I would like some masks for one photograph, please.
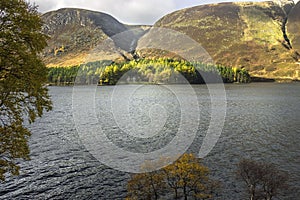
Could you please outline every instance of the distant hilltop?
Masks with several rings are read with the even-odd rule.
[[[216,63],[231,67],[243,68],[248,70],[252,76],[268,78],[299,79],[300,64],[300,1],[284,0],[279,0],[274,2],[249,2],[243,3],[239,2],[204,5],[184,9],[168,14],[156,22],[153,26],[171,29],[185,34],[201,44],[210,55]],[[79,9],[66,8],[46,13],[41,16],[44,21],[44,32],[51,37],[44,53],[44,60],[48,66],[67,66],[76,65],[91,61],[104,60],[124,61],[139,58],[167,57],[171,55],[158,50],[135,50],[139,43],[147,39],[151,26],[132,26],[120,23],[116,18],[104,13]],[[91,58],[90,53],[101,42],[110,42],[109,47],[97,51],[97,56]],[[126,32],[121,41],[113,36],[122,32]]]

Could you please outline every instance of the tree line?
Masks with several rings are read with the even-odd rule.
[[[90,63],[85,64],[63,67],[49,67],[48,69],[48,73],[47,77],[48,81],[49,84],[60,85],[65,85],[74,84],[75,82],[79,84],[96,84],[99,82],[99,78],[106,66],[110,65],[112,62],[108,60],[103,60],[105,61],[88,62]]]
[[[128,182],[127,189],[128,192],[126,200],[137,200],[180,199],[186,200],[191,199],[196,200],[215,199],[217,198],[221,189],[222,183],[211,178],[209,168],[202,164],[202,160],[191,154],[185,153],[177,161],[159,170],[153,171],[150,169],[155,169],[156,163],[150,162],[146,162],[142,168],[146,171],[150,171],[145,173],[133,174]],[[289,190],[290,188],[288,184],[288,173],[278,169],[274,164],[259,162],[254,160],[242,159],[237,165],[236,175],[238,179],[243,181],[245,188],[245,199],[254,200],[271,200],[275,198],[283,197]]]
[[[56,85],[65,84],[72,84],[76,82],[78,84],[95,84],[114,85],[118,83],[132,83],[134,82],[139,83],[162,84],[183,83],[187,81],[192,84],[217,83],[223,82],[226,83],[247,83],[251,81],[250,75],[246,70],[219,65],[207,64],[199,62],[190,62],[183,60],[178,60],[162,58],[157,59],[142,59],[119,63],[108,61],[101,61],[93,62],[77,66],[63,67],[53,67],[49,68],[48,78],[48,82]]]

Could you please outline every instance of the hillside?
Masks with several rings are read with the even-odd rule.
[[[66,8],[42,14],[42,18],[45,24],[43,30],[50,38],[48,42],[48,46],[45,50],[44,56],[44,60],[48,66],[64,66],[75,65],[87,62],[106,59],[119,60],[131,59],[132,57],[129,53],[131,48],[134,48],[134,43],[144,32],[148,28],[142,27],[132,27],[124,25],[111,16],[104,13],[79,9]]]
[[[295,4],[289,0],[280,0],[276,2],[224,3],[198,6],[173,12],[163,17],[154,24],[154,29],[149,26],[133,26],[122,24],[111,16],[100,12],[69,8],[45,13],[42,17],[45,23],[44,32],[50,36],[47,48],[44,53],[44,60],[48,66],[70,66],[98,60],[114,60],[121,61],[137,58],[179,57],[177,52],[172,52],[159,49],[144,49],[146,43],[153,46],[166,45],[164,49],[171,49],[178,48],[181,54],[196,57],[209,54],[215,63],[231,67],[245,68],[254,76],[269,78],[299,79],[300,37],[300,3]],[[176,36],[177,31],[199,43],[203,48],[199,55],[193,56],[190,52],[197,53],[197,49],[191,49],[189,43],[180,42]],[[172,33],[156,35],[152,33],[155,28],[164,28],[175,31],[172,38]]]
[[[171,29],[185,34],[201,44],[204,49],[209,53],[215,62],[223,65],[244,68],[250,71],[251,75],[269,78],[298,78],[296,71],[300,67],[296,63],[300,57],[297,51],[299,43],[299,27],[299,3],[295,6],[291,3],[284,4],[280,5],[272,2],[260,2],[258,3],[225,3],[199,6],[185,9],[174,12],[165,16],[155,23],[154,27]],[[168,56],[169,52],[155,51],[146,51],[142,50],[137,53],[142,57]],[[141,44],[150,37],[151,31],[140,40]],[[286,30],[286,21],[288,21],[288,30]],[[156,41],[160,42],[159,37]],[[289,22],[288,17],[291,18]]]

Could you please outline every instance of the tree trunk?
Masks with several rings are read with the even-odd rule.
[[[175,199],[178,199],[178,192],[176,188],[174,189],[175,195]]]
[[[272,198],[272,194],[271,196],[268,192],[266,195],[266,200],[271,200]]]
[[[183,189],[184,196],[184,200],[188,200],[188,195],[186,190],[186,186],[184,186]]]
[[[250,185],[250,200],[254,200],[255,198],[255,186],[254,185]]]

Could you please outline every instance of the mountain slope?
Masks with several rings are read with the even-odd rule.
[[[299,68],[296,62],[298,58],[292,48],[287,35],[285,34],[286,30],[285,24],[288,13],[293,5],[289,4],[282,7],[275,3],[271,2],[263,2],[255,3],[225,3],[199,6],[185,9],[166,15],[157,22],[154,27],[171,29],[185,34],[201,44],[204,49],[209,53],[215,62],[224,65],[245,68],[250,71],[253,76],[257,76],[271,78],[297,78],[294,70]],[[154,52],[138,51],[139,55],[143,57],[151,57],[156,56]],[[157,51],[160,56],[163,56],[161,51]],[[292,43],[297,43],[297,39],[294,39]],[[146,35],[140,42],[148,36]]]
[[[50,36],[47,48],[44,53],[44,60],[48,66],[70,66],[98,60],[111,60],[118,61],[131,60],[137,57],[178,57],[178,52],[167,51],[159,49],[144,49],[146,43],[154,46],[165,45],[166,49],[176,49],[184,55],[188,55],[192,52],[197,53],[197,49],[190,48],[190,44],[182,42],[172,33],[156,35],[152,33],[155,28],[164,28],[182,33],[200,44],[208,52],[202,51],[197,56],[201,58],[209,53],[215,63],[231,67],[245,68],[254,76],[270,78],[299,79],[300,39],[300,3],[295,4],[290,0],[279,0],[276,2],[226,3],[198,6],[181,10],[168,14],[155,23],[154,27],[146,26],[134,26],[124,25],[111,16],[100,12],[68,8],[50,12],[41,16],[44,21],[44,32]]]
[[[74,65],[97,60],[111,59],[114,60],[121,60],[133,58],[128,53],[132,47],[132,41],[134,41],[143,34],[143,30],[137,29],[140,27],[136,27],[136,29],[141,31],[137,33],[131,30],[131,28],[119,22],[110,15],[98,12],[79,9],[66,8],[46,13],[41,16],[45,24],[43,30],[50,38],[48,42],[48,46],[45,50],[44,56],[44,60],[48,66],[63,66]]]

